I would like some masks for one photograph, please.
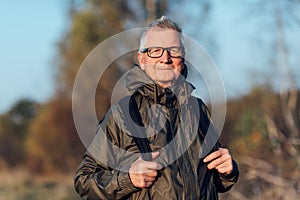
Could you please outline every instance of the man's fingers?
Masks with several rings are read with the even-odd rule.
[[[157,175],[158,175],[158,171],[162,169],[162,165],[157,162],[153,161],[147,161],[143,160],[140,156],[140,158],[134,162],[131,166],[129,170],[129,176],[134,186],[142,188],[146,187],[150,187],[156,179]],[[153,152],[152,155],[153,160],[159,156],[159,152]]]
[[[218,170],[219,173],[225,174],[229,174],[232,172],[233,168],[231,155],[230,155],[228,150],[224,148],[220,148],[219,150],[212,153],[205,157],[203,161],[208,162],[207,166],[209,170],[214,169]]]
[[[132,180],[134,185],[137,187],[142,188],[150,187],[153,183],[155,181],[150,181],[143,179],[134,179],[136,180]]]
[[[228,165],[224,165],[223,167],[218,167],[217,169],[219,173],[224,174],[230,174],[231,173],[233,169],[232,166]]]
[[[155,175],[155,177],[147,176],[146,176],[144,180],[146,182],[151,182],[155,181],[156,177]]]
[[[156,170],[150,170],[145,173],[143,174],[149,177],[155,177],[159,174],[158,173]]]
[[[223,163],[226,162],[221,158],[217,158],[219,159],[216,159],[211,162],[207,165],[208,169],[212,169],[217,167]]]
[[[162,168],[161,164],[160,164],[156,162],[150,162],[146,161],[144,164],[148,169],[153,170],[161,170]]]
[[[153,161],[147,161],[143,160],[140,156],[139,159],[138,159],[140,163],[147,172],[148,169],[153,170],[160,170],[162,169],[162,165],[157,162]],[[153,152],[152,154],[152,158],[153,160],[159,156],[159,152]]]
[[[217,169],[219,173],[228,174],[230,174],[231,173],[233,169],[232,160],[225,160],[225,161],[220,158],[218,159],[217,159],[213,161],[207,165],[208,169],[210,169],[210,170],[215,168],[216,169]]]
[[[132,183],[137,187],[143,188],[148,187],[150,187],[156,179],[157,172],[154,169],[153,171],[152,176],[148,174],[140,173],[132,174],[131,179]],[[151,173],[150,171],[149,173]]]
[[[153,161],[144,161],[143,164],[144,164],[146,168],[153,170],[160,170],[162,169],[162,165],[157,162]],[[160,153],[157,151],[158,152],[153,152],[152,154],[152,158],[153,160],[158,157]]]
[[[143,183],[144,183],[143,187],[150,187],[153,183],[155,181],[156,177],[154,177],[146,176],[144,179]]]
[[[159,155],[160,154],[157,150],[157,152],[153,152],[152,155],[152,160],[156,159]]]
[[[145,188],[150,187],[153,183],[154,182],[150,182],[146,181],[146,183],[145,181],[142,187],[143,188]]]
[[[203,161],[205,162],[209,162],[221,156],[222,156],[224,151],[229,151],[226,149],[220,148],[220,149],[212,153],[205,157]]]
[[[140,165],[138,169],[134,172],[141,173],[149,173],[153,171],[161,170],[162,168],[162,167],[159,163],[155,162],[144,161],[140,161],[139,165]]]

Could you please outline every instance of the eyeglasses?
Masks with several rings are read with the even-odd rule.
[[[147,55],[152,58],[158,58],[162,56],[165,50],[167,50],[169,56],[175,58],[179,58],[183,56],[184,54],[184,48],[182,47],[175,46],[171,47],[165,47],[167,48],[161,47],[153,47],[145,48],[139,51],[142,53],[146,53],[147,51]]]

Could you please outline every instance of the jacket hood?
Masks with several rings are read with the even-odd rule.
[[[157,103],[161,103],[165,102],[166,98],[166,93],[172,93],[179,100],[186,103],[187,99],[187,97],[191,95],[192,91],[196,88],[193,85],[185,80],[185,77],[181,76],[179,78],[176,82],[174,86],[167,88],[163,88],[152,80],[138,65],[135,65],[132,69],[127,72],[126,77],[126,87],[130,93],[131,94],[138,92],[144,96],[147,96],[152,99]]]

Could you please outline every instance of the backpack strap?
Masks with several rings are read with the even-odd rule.
[[[150,147],[146,132],[145,127],[142,121],[142,119],[140,113],[138,109],[138,106],[135,100],[135,96],[131,94],[129,101],[129,107],[126,107],[126,105],[120,104],[125,114],[125,122],[127,126],[129,131],[130,131],[134,141],[135,142],[143,160],[148,161],[152,161],[152,155],[148,153],[152,152],[151,148]],[[136,128],[139,127],[138,129]]]

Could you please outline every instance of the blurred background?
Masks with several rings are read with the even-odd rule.
[[[20,1],[0,1],[0,71],[0,199],[24,199],[28,200],[43,199],[79,199],[73,188],[73,175],[80,162],[85,149],[77,135],[72,116],[72,89],[77,71],[85,58],[93,48],[106,39],[125,30],[142,27],[164,14],[176,21],[183,28],[183,32],[194,39],[205,48],[216,64],[223,79],[227,96],[227,114],[224,128],[221,137],[221,142],[230,149],[240,168],[241,173],[239,183],[228,193],[220,195],[222,199],[297,199],[300,194],[300,19],[300,0],[230,0],[224,1],[206,0],[64,0],[40,1],[36,0]],[[134,52],[112,63],[107,72],[100,80],[95,101],[98,119],[102,118],[110,104],[111,91],[125,69],[129,69],[134,61]]]

